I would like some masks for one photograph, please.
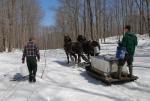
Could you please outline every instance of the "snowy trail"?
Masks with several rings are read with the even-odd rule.
[[[89,76],[83,68],[79,68],[72,64],[66,65],[66,57],[63,50],[59,49],[55,50],[50,50],[46,51],[47,67],[43,76],[43,79],[41,79],[42,70],[45,66],[44,51],[41,51],[41,60],[38,64],[37,83],[33,84],[28,83],[28,80],[19,82],[15,81],[9,81],[16,73],[20,73],[27,76],[27,69],[25,64],[21,64],[21,57],[22,53],[20,51],[16,51],[11,53],[0,53],[0,101],[105,101],[103,100],[110,101],[150,101],[150,74],[150,55],[149,51],[150,47],[150,43],[147,39],[141,41],[139,46],[136,52],[134,66],[134,74],[140,77],[137,81],[120,85],[105,86],[104,84],[96,80]],[[116,44],[109,43],[111,44],[102,44],[102,49],[101,54],[114,54],[115,52]],[[141,48],[141,44],[147,45]]]

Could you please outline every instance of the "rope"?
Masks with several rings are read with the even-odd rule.
[[[44,73],[47,66],[46,61],[47,63],[46,58],[46,46],[45,49],[44,55],[45,61],[45,65],[42,71],[41,80],[43,77]]]

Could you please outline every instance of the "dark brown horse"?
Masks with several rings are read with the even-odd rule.
[[[81,43],[84,54],[86,54],[89,60],[90,58],[90,56],[94,56],[95,54],[95,56],[99,55],[100,49],[100,44],[96,41],[87,41],[87,40],[84,36],[80,35],[79,35],[77,39],[78,42]]]
[[[77,41],[78,42],[72,42],[71,38],[69,36],[65,36],[64,39],[64,49],[66,53],[68,62],[69,64],[69,57],[72,57],[73,56],[75,60],[76,63],[78,61],[79,64],[81,61],[81,57],[84,61],[89,62],[90,62],[90,56],[98,55],[99,53],[100,52],[95,52],[95,48],[99,50],[100,50],[100,46],[98,42],[94,41],[87,41],[86,38],[80,35],[79,34]],[[86,55],[88,56],[85,56]]]
[[[69,36],[65,36],[64,39],[64,49],[66,53],[68,62],[69,65],[69,57],[74,57],[76,64],[78,60],[78,64],[79,63],[81,62],[80,57],[82,57],[84,61],[85,60],[87,63],[88,61],[88,60],[83,54],[83,49],[81,43],[77,42],[72,42],[71,38]]]

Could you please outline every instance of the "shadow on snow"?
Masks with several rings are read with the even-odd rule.
[[[23,81],[27,81],[29,77],[27,74],[27,76],[23,76],[21,73],[17,73],[13,76],[14,77],[9,80],[12,81],[16,81],[20,82]]]

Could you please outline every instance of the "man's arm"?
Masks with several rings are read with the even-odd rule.
[[[22,62],[23,63],[24,63],[26,55],[26,46],[25,46],[23,51]]]
[[[138,45],[137,36],[135,36],[135,46],[137,46]]]
[[[37,45],[35,45],[36,53],[37,59],[40,60],[40,54],[39,49]]]
[[[122,46],[125,47],[126,47],[127,41],[126,35],[125,35],[122,40]]]

